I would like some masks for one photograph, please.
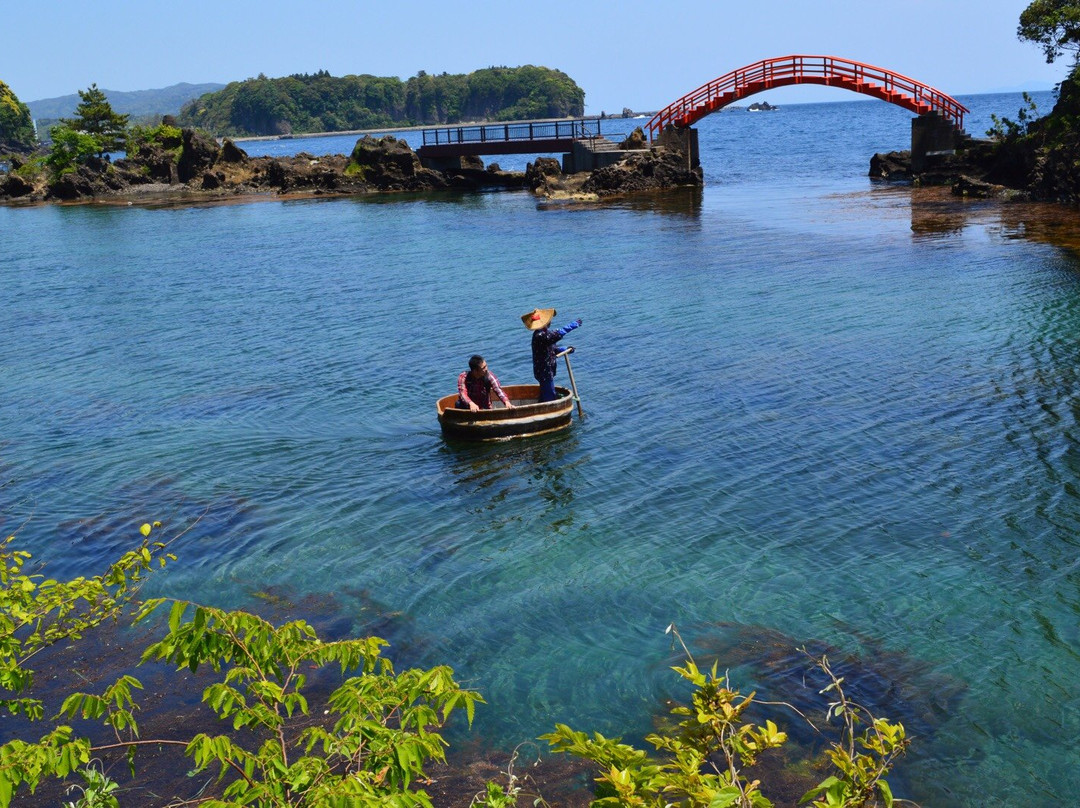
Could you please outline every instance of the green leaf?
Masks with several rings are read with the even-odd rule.
[[[170,612],[169,623],[169,632],[175,634],[179,629],[186,607],[186,603],[179,601],[174,602]]]
[[[877,784],[879,790],[882,795],[883,800],[885,804],[885,808],[891,808],[894,802],[894,798],[889,785],[885,780],[879,780]]]
[[[815,787],[802,796],[799,801],[800,804],[807,802],[815,798],[821,793],[832,787],[836,783],[840,782],[836,776],[829,776]]]
[[[0,808],[9,808],[13,792],[13,784],[12,780],[8,779],[8,774],[6,770],[0,770]]]
[[[734,785],[721,788],[713,797],[709,804],[709,808],[728,808],[736,803],[742,795],[738,788]]]

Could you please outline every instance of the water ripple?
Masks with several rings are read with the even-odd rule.
[[[318,201],[177,210],[0,208],[0,223],[11,247],[0,259],[7,329],[0,347],[0,519],[61,575],[93,573],[137,540],[140,521],[161,518],[180,558],[148,591],[246,607],[282,591],[326,605],[332,624],[389,629],[412,657],[451,664],[490,701],[477,729],[510,745],[565,721],[611,734],[642,734],[671,693],[668,623],[700,627],[693,637],[715,645],[734,635],[793,644],[816,641],[865,659],[898,660],[907,710],[911,687],[947,682],[946,695],[918,714],[928,733],[899,775],[909,797],[943,807],[1039,777],[1063,804],[1076,787],[1070,742],[1080,721],[1076,696],[1080,520],[1080,272],[1075,253],[1051,246],[1077,229],[1044,209],[975,205],[927,190],[871,185],[863,178],[869,142],[812,161],[784,131],[746,145],[720,124],[742,131],[755,116],[720,116],[701,131],[710,184],[698,197],[585,209],[541,205],[516,193],[430,200]],[[586,321],[569,339],[586,417],[566,432],[527,442],[465,447],[442,441],[433,408],[479,350],[505,384],[531,380],[528,337],[517,316],[540,304]],[[846,138],[876,138],[897,122],[873,117],[866,127],[838,127]],[[742,656],[735,673],[773,682]]]

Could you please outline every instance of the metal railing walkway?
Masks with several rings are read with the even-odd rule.
[[[420,159],[429,158],[507,154],[570,152],[575,141],[601,138],[600,119],[594,118],[556,119],[545,121],[513,122],[467,126],[450,126],[422,130],[422,144],[416,151]]]

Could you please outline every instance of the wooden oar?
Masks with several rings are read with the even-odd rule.
[[[568,374],[570,381],[574,399],[577,404],[577,408],[579,413],[579,418],[583,419],[584,415],[579,395],[577,389],[570,362],[569,355],[575,351],[574,347],[570,346],[557,354],[556,357],[561,356],[565,359]]]

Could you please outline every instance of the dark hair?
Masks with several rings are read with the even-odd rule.
[[[477,355],[473,355],[469,360],[469,366],[471,370],[477,370],[484,362],[483,356]]]

